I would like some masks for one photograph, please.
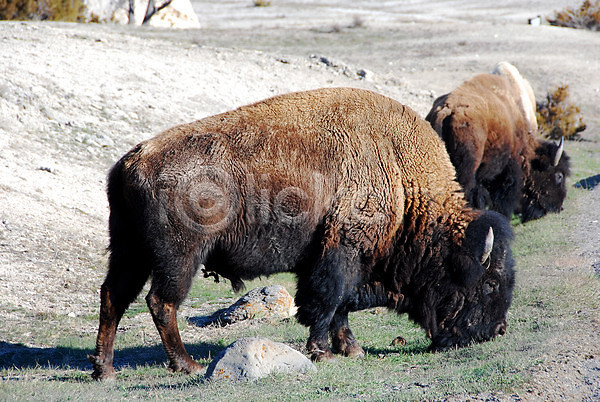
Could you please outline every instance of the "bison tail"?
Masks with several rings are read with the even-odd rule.
[[[145,210],[144,194],[133,186],[132,179],[126,170],[122,158],[111,170],[108,176],[107,191],[110,210],[109,223],[109,269],[104,286],[108,286],[113,291],[113,295],[117,294],[122,298],[120,302],[123,312],[139,293],[149,277],[152,269],[152,258],[144,235],[145,229],[143,219],[139,212]]]

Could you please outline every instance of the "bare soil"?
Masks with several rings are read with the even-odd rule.
[[[251,1],[232,1],[193,1],[203,28],[195,31],[173,31],[105,25],[0,22],[0,320],[2,347],[17,344],[45,347],[36,338],[36,329],[27,329],[32,317],[84,317],[98,313],[98,291],[105,272],[108,206],[104,192],[105,176],[111,164],[136,143],[176,124],[191,121],[280,93],[329,86],[351,86],[372,89],[408,104],[424,117],[435,98],[477,73],[490,71],[502,59],[514,63],[531,82],[539,100],[550,88],[566,82],[587,123],[586,144],[566,144],[581,155],[600,155],[600,33],[527,24],[527,17],[547,16],[571,3],[564,1],[503,2],[492,6],[473,1],[352,2],[350,7],[343,1],[273,1],[270,7],[251,7]],[[549,348],[549,363],[535,369],[532,387],[526,395],[485,395],[472,398],[600,400],[600,311],[595,318],[578,338],[557,338]],[[570,269],[600,272],[600,188],[580,191],[572,205],[576,210],[574,226],[564,230],[576,247],[549,253],[549,260],[559,256]],[[575,164],[574,171],[582,178],[600,173]],[[73,331],[93,337],[97,327],[93,324]]]

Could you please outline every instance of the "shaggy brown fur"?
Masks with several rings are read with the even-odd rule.
[[[457,172],[457,178],[463,187],[469,202],[476,208],[491,208],[510,218],[513,212],[521,213],[523,221],[538,218],[549,212],[559,212],[566,195],[565,179],[569,174],[568,156],[563,154],[557,167],[552,164],[558,149],[557,145],[543,141],[535,137],[536,124],[531,119],[532,110],[523,107],[524,102],[530,106],[532,94],[525,92],[512,80],[500,75],[480,74],[467,81],[450,93],[437,98],[426,118],[444,141]]]
[[[110,209],[110,268],[101,291],[100,323],[95,354],[90,357],[96,379],[114,378],[113,345],[116,328],[123,313],[151,276],[152,286],[146,298],[173,370],[189,373],[202,369],[186,352],[177,329],[176,313],[197,271],[203,264],[205,275],[229,278],[235,291],[243,288],[243,280],[284,271],[296,273],[298,280],[297,300],[299,321],[311,328],[307,346],[315,361],[333,357],[327,337],[331,337],[333,351],[347,356],[364,354],[348,325],[348,312],[375,306],[385,306],[408,315],[426,329],[436,349],[486,340],[504,332],[506,312],[511,300],[513,276],[510,248],[511,232],[504,219],[495,213],[471,210],[466,204],[443,144],[431,127],[408,108],[388,98],[365,90],[339,88],[287,94],[174,128],[138,145],[121,159],[110,172],[108,186]],[[486,257],[486,236],[492,227],[495,238],[487,244],[492,255]]]

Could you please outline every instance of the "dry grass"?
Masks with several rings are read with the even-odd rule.
[[[540,134],[545,137],[551,139],[559,139],[562,137],[573,140],[580,138],[582,132],[586,129],[586,125],[584,124],[580,115],[580,108],[568,101],[569,96],[568,89],[568,85],[561,85],[554,90],[549,92],[543,101],[537,104],[537,108],[536,115]]]
[[[555,26],[575,28],[588,29],[595,31],[600,31],[600,1],[592,2],[588,0],[585,0],[577,9],[569,7],[561,11],[555,12],[554,18],[547,18],[547,20],[550,24]]]

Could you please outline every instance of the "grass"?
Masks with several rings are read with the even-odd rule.
[[[590,142],[586,141],[578,142],[572,142],[570,141],[565,143],[565,151],[571,159],[571,164],[573,165],[571,179],[574,182],[596,175],[600,173],[600,158],[598,158],[598,149],[594,146],[590,146]]]

